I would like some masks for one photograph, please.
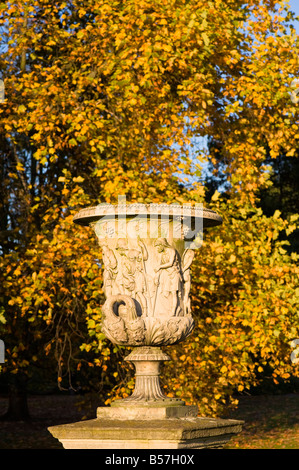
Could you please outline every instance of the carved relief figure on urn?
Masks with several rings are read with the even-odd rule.
[[[160,262],[159,266],[155,269],[156,275],[155,282],[157,289],[154,311],[159,310],[157,313],[160,315],[165,313],[169,316],[179,316],[183,314],[180,303],[182,286],[182,274],[180,264],[179,255],[175,248],[172,247],[165,238],[160,238],[155,241],[154,245],[157,249],[158,253],[161,253]],[[163,295],[168,301],[168,307],[167,311],[159,309],[159,306],[156,306],[159,290],[160,292],[159,300]]]
[[[182,267],[184,286],[183,294],[183,298],[184,314],[187,315],[191,314],[191,301],[190,296],[191,282],[191,278],[190,267],[192,263],[194,256],[194,251],[190,249],[186,249],[183,254],[182,259]]]
[[[115,281],[114,292],[115,295],[120,294],[130,295],[130,290],[126,288],[127,284],[125,278],[123,274],[126,262],[127,262],[128,242],[129,241],[125,238],[120,238],[117,242],[116,248],[115,248],[119,256],[118,257],[119,267]]]
[[[142,315],[147,316],[148,314],[148,304],[146,296],[148,290],[147,285],[145,266],[145,262],[148,258],[148,253],[145,245],[138,236],[138,245],[140,249],[138,250],[135,248],[129,250],[127,256],[128,262],[124,262],[124,270],[123,274],[124,278],[124,284],[126,288],[130,293],[131,297],[137,300],[141,307]]]
[[[109,296],[113,295],[114,284],[117,274],[117,260],[113,251],[111,248],[109,248],[107,240],[104,240],[101,244],[103,255],[103,262],[104,266],[103,277],[103,287],[106,298],[111,297]]]

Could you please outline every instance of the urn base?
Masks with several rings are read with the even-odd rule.
[[[48,429],[52,435],[60,441],[65,449],[189,449],[223,448],[228,441],[242,430],[242,422],[237,420],[193,417],[194,418],[177,418],[142,420],[118,419],[96,419],[52,427]]]

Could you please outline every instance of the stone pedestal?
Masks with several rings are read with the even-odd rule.
[[[65,449],[186,449],[221,448],[234,435],[241,432],[242,421],[198,417],[198,406],[187,406],[180,398],[169,398],[163,394],[160,384],[160,363],[171,359],[158,347],[144,347],[134,348],[125,360],[134,363],[136,380],[134,392],[128,398],[116,400],[110,406],[97,408],[97,419],[51,427],[49,430],[53,436],[59,440]]]
[[[190,449],[221,448],[235,435],[241,432],[243,422],[234,420],[214,419],[195,417],[168,417],[159,419],[148,416],[149,419],[115,419],[107,417],[112,410],[103,408],[103,416],[92,420],[56,426],[48,428],[52,435],[60,441],[65,449]],[[155,410],[159,414],[168,415],[167,408]],[[174,414],[183,412],[173,409]]]

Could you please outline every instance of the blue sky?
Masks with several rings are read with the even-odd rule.
[[[290,0],[289,3],[290,5],[292,10],[299,15],[299,0]]]
[[[290,0],[289,3],[292,11],[296,13],[297,16],[299,16],[299,0]],[[298,32],[299,32],[299,24],[297,21],[297,24],[293,26],[295,26]]]

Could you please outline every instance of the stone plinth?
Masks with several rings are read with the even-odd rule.
[[[186,405],[183,401],[177,399],[159,398],[161,399],[142,400],[138,404],[138,400],[115,400],[111,406],[97,408],[97,419],[56,426],[48,429],[54,437],[60,441],[65,449],[188,449],[221,448],[235,435],[241,432],[243,421],[198,417],[198,407]]]
[[[221,448],[235,435],[241,432],[243,422],[229,419],[215,419],[196,417],[183,418],[145,419],[108,419],[103,417],[91,420],[56,426],[48,428],[52,435],[60,441],[65,449],[190,449]]]
[[[157,403],[138,404],[134,403],[124,407],[123,405],[117,406],[117,401],[123,401],[121,400],[117,400],[113,402],[111,407],[99,407],[97,410],[97,418],[102,419],[116,419],[123,420],[140,419],[138,420],[153,419],[178,418],[197,418],[198,410],[197,406],[187,406],[180,400],[167,404],[168,400],[162,400]]]

